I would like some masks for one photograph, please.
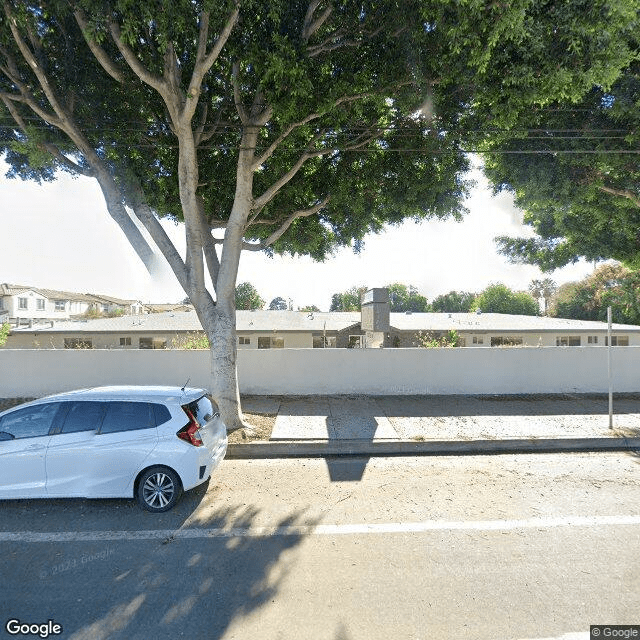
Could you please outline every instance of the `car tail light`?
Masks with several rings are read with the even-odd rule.
[[[199,430],[200,426],[193,414],[189,409],[182,407],[189,418],[189,423],[184,427],[178,431],[176,435],[181,439],[196,447],[203,446],[203,442],[200,438]]]

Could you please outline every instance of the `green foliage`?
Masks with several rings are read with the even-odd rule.
[[[317,306],[313,305],[309,305],[298,309],[300,310],[298,311],[311,313],[312,312],[320,312],[320,310]]]
[[[539,307],[537,301],[529,294],[525,292],[515,292],[502,283],[496,283],[490,285],[481,292],[474,301],[471,307],[472,311],[479,309],[485,313],[496,313],[520,315],[537,315],[539,312]]]
[[[640,324],[640,272],[630,270],[619,264],[606,264],[601,266],[583,281],[564,284],[557,291],[550,303],[549,314],[556,317],[584,320],[607,321],[607,307],[611,305],[613,321],[622,324]]]
[[[450,330],[443,336],[431,331],[423,332],[421,331],[417,333],[417,338],[418,346],[422,348],[431,348],[454,347],[460,346],[460,338],[458,333],[454,330]]]
[[[172,349],[193,350],[206,350],[210,348],[210,344],[206,335],[202,332],[195,332],[184,335],[176,336],[172,341]]]
[[[360,286],[354,286],[342,293],[336,293],[332,295],[330,307],[329,311],[338,311],[343,312],[356,311],[360,311],[361,307],[362,295],[368,290],[367,286],[362,285]]]
[[[609,88],[633,54],[628,35],[637,32],[637,11],[628,0],[544,2],[427,1],[407,3],[378,0],[338,3],[316,32],[305,38],[303,25],[309,2],[244,0],[239,18],[197,96],[188,93],[188,83],[198,55],[197,44],[201,11],[209,12],[210,33],[207,44],[210,50],[235,6],[232,1],[181,0],[140,4],[132,0],[8,2],[24,35],[29,32],[50,85],[92,149],[105,161],[122,186],[134,174],[144,186],[144,196],[158,215],[182,221],[183,215],[177,181],[178,145],[159,94],[130,70],[110,37],[108,21],[113,21],[139,61],[157,77],[165,71],[166,52],[175,51],[182,101],[199,100],[194,130],[205,115],[206,142],[198,151],[199,195],[209,221],[227,221],[234,199],[236,170],[243,131],[231,83],[232,65],[237,62],[241,102],[271,109],[269,123],[259,128],[257,154],[263,152],[291,126],[313,113],[318,116],[293,130],[254,175],[252,197],[260,196],[293,166],[303,152],[311,152],[303,167],[260,211],[256,223],[248,226],[244,239],[263,242],[294,212],[327,202],[317,214],[298,218],[271,247],[276,253],[307,254],[321,261],[342,245],[359,250],[366,235],[402,221],[463,216],[468,185],[462,177],[469,164],[463,149],[478,142],[478,123],[489,123],[492,132],[515,122],[534,105],[579,99],[594,86]],[[21,131],[3,104],[0,140],[13,175],[36,180],[53,178],[57,169],[74,170],[50,149],[60,150],[86,170],[92,161],[69,137],[40,117]],[[52,108],[11,35],[8,18],[0,22],[0,44],[14,62],[23,87],[32,87],[40,115]],[[77,6],[87,11],[87,36],[96,39],[124,76],[122,84],[111,79],[91,53],[71,12]],[[21,99],[11,104],[27,124],[36,116]],[[0,73],[0,90],[16,93],[16,82]]]
[[[431,310],[435,312],[460,313],[466,313],[470,311],[477,296],[477,293],[452,291],[436,297],[431,304]]]
[[[262,309],[266,303],[260,296],[256,288],[250,282],[245,282],[237,285],[235,291],[235,301],[236,309],[243,310],[253,310]]]
[[[121,317],[125,315],[125,311],[121,308],[117,308],[113,310],[108,312],[104,312],[98,308],[94,306],[87,309],[82,315],[83,317],[88,319],[111,318]]]
[[[0,347],[4,346],[10,333],[11,329],[11,327],[9,323],[3,323],[0,327]]]
[[[426,312],[430,309],[427,298],[419,294],[416,288],[410,285],[409,287],[401,283],[392,283],[384,286],[389,290],[390,312]]]
[[[497,190],[508,190],[514,194],[516,204],[525,211],[524,222],[535,230],[535,237],[520,238],[498,237],[500,251],[514,262],[536,264],[546,272],[574,262],[582,257],[592,261],[614,258],[633,268],[640,268],[640,242],[637,229],[640,225],[640,165],[634,160],[640,141],[640,61],[628,66],[612,88],[595,87],[575,106],[568,108],[555,104],[552,109],[534,110],[518,119],[521,135],[507,134],[487,145],[494,152],[486,156],[485,170]],[[494,153],[498,148],[509,153]]]

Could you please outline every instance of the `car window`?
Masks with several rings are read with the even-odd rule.
[[[92,401],[80,401],[76,402],[66,403],[69,405],[67,414],[62,427],[62,433],[71,433],[85,431],[95,431],[99,429],[104,415],[104,403]]]
[[[154,403],[152,406],[154,411],[155,417],[155,423],[157,427],[171,420],[171,414],[166,406],[161,404]]]
[[[44,436],[48,435],[56,414],[60,407],[60,403],[55,402],[26,407],[12,412],[3,416],[0,420],[0,431],[9,433],[16,438],[27,438]]]
[[[119,401],[106,403],[108,406],[106,415],[100,432],[101,434],[133,430],[146,429],[146,428],[155,427],[155,417],[152,412],[150,403],[140,402],[122,402]]]

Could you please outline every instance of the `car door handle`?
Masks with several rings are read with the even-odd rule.
[[[35,445],[35,444],[28,447],[27,446],[27,450],[31,451],[44,450],[46,446],[42,445]]]

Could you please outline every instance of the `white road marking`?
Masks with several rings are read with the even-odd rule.
[[[640,515],[616,516],[575,516],[518,520],[456,521],[441,521],[435,520],[413,523],[339,524],[298,525],[275,527],[227,528],[189,528],[174,530],[169,529],[159,530],[60,532],[37,532],[33,531],[11,532],[0,532],[0,542],[85,542],[111,540],[135,541],[140,540],[161,539],[249,538],[253,537],[345,535],[415,533],[423,533],[433,531],[505,531],[527,529],[542,529],[562,527],[591,527],[633,525],[640,525]]]

